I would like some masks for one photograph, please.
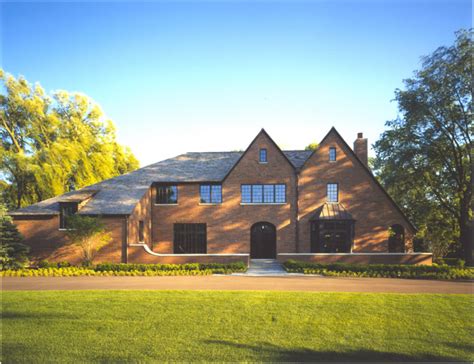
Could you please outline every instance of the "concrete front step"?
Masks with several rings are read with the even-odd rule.
[[[281,264],[277,260],[271,259],[251,259],[249,268],[246,273],[241,275],[256,276],[279,276],[288,275],[288,274]]]

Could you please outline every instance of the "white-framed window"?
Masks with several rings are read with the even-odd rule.
[[[241,186],[241,203],[246,204],[282,204],[286,203],[286,184],[245,184]]]
[[[259,162],[262,163],[266,163],[268,162],[267,157],[267,149],[263,148],[261,148],[259,152]]]
[[[336,183],[328,183],[327,186],[327,202],[338,202],[338,184]]]
[[[178,202],[178,190],[176,185],[157,185],[156,188],[156,204],[177,204]]]
[[[218,184],[204,184],[200,185],[200,203],[207,204],[218,204],[222,203],[222,186]]]

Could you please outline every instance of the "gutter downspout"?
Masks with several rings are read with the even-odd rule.
[[[295,174],[296,178],[296,190],[295,197],[296,195],[295,212],[295,249],[298,254],[300,252],[299,245],[299,176],[298,172]]]
[[[128,261],[128,228],[129,216],[126,216],[123,223],[122,234],[122,255],[121,259],[122,263],[127,263]]]

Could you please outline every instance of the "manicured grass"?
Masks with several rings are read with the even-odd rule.
[[[433,361],[474,360],[473,295],[442,295],[424,294],[416,295],[349,293],[178,291],[4,291],[3,296],[2,363],[18,362],[33,363],[39,362],[202,361],[360,361]]]

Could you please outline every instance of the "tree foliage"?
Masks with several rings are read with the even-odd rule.
[[[317,142],[313,142],[311,143],[305,147],[305,150],[309,151],[313,151],[317,149],[318,145],[318,143]]]
[[[133,170],[138,167],[138,162],[129,149],[117,143],[114,124],[105,118],[99,106],[84,94],[56,91],[50,97],[39,84],[31,85],[22,77],[17,79],[5,73],[0,68],[0,80],[3,89],[0,95],[0,178],[2,182],[0,189],[9,208],[16,208],[40,201],[63,193],[75,188],[80,188]]]
[[[82,262],[84,266],[88,266],[92,264],[99,250],[104,246],[110,242],[111,238],[110,233],[106,232],[105,227],[99,218],[77,215],[68,216],[68,229],[66,232],[67,237],[69,238],[71,243],[80,247],[82,251],[83,260]]]
[[[397,119],[386,123],[388,130],[384,132],[374,146],[377,156],[374,165],[378,177],[419,228],[419,236],[423,238],[437,254],[446,254],[450,247],[463,255],[468,264],[472,264],[472,176],[473,170],[472,153],[472,97],[473,83],[472,76],[473,34],[472,30],[464,30],[456,33],[456,43],[449,47],[440,47],[432,54],[423,58],[422,69],[415,72],[413,77],[404,81],[405,90],[396,90],[395,98],[398,103],[400,115]]]
[[[21,243],[23,238],[12,221],[12,218],[7,214],[7,210],[4,204],[0,203],[0,269],[17,269],[23,267],[28,261],[27,255],[29,251],[29,247]]]

